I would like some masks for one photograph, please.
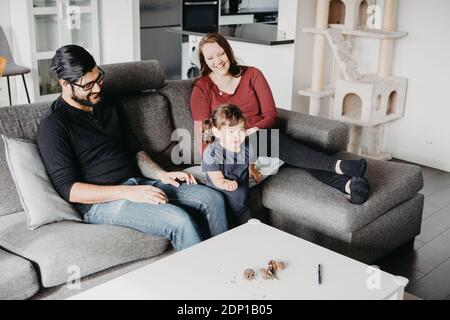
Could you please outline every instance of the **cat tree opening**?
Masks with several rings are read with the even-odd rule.
[[[343,25],[345,22],[345,10],[346,12],[345,4],[340,0],[333,0],[330,2],[329,11],[329,24],[339,24]]]
[[[387,115],[394,114],[397,112],[398,102],[398,95],[397,91],[392,91],[394,92],[391,92],[388,99],[387,110]]]
[[[360,97],[356,94],[352,93],[350,93],[345,96],[343,100],[342,115],[343,116],[357,120],[361,120],[362,112],[362,101]]]
[[[368,8],[368,4],[366,0],[363,0],[360,5],[359,10],[359,14],[358,27],[363,28],[367,27],[367,22],[368,16],[367,12]]]

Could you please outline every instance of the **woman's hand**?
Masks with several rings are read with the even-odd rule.
[[[254,164],[250,164],[249,169],[249,175],[251,179],[255,180],[255,182],[259,184],[262,180],[263,177],[261,173],[256,167]]]
[[[259,128],[257,127],[252,127],[254,128],[250,128],[246,130],[246,135],[249,136],[258,131],[259,131]]]
[[[185,182],[188,184],[197,184],[197,182],[195,178],[192,174],[184,172],[164,172],[160,174],[160,179],[162,183],[167,184],[173,185],[173,186],[178,188],[181,184],[176,180],[180,181]]]

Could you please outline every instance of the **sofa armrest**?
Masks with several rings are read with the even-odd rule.
[[[278,108],[278,112],[280,128],[286,134],[320,150],[328,154],[332,154],[346,150],[348,138],[348,126],[345,124],[334,120],[330,120],[301,113],[286,110]]]

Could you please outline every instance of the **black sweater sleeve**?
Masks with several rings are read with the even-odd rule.
[[[143,151],[143,148],[140,142],[137,138],[132,128],[128,117],[126,111],[125,111],[123,106],[119,101],[119,99],[116,99],[116,109],[118,113],[121,123],[121,125],[126,136],[127,145],[131,153],[135,155],[141,151]]]
[[[37,142],[39,151],[48,175],[55,189],[63,199],[70,203],[70,192],[73,184],[80,181],[79,173],[75,161],[75,156],[70,141],[71,141],[69,132],[64,128],[64,124],[55,117],[43,119],[39,126],[37,137]]]

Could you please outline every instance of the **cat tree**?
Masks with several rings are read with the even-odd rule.
[[[382,29],[367,29],[367,21],[374,18],[368,15],[368,9],[375,4],[376,0],[317,0],[316,23],[314,28],[304,28],[303,31],[314,34],[314,44],[311,88],[299,91],[300,95],[310,97],[310,115],[319,116],[324,97],[333,97],[330,117],[350,124],[350,137],[348,151],[377,159],[390,159],[389,155],[382,153],[383,135],[384,125],[388,122],[403,117],[407,82],[406,78],[390,76],[395,39],[406,36],[406,32],[396,31],[397,0],[385,0],[384,4],[382,24]],[[377,74],[371,74],[361,75],[358,70],[358,65],[352,56],[351,41],[352,36],[375,38],[381,40],[379,53]],[[327,42],[333,53],[334,57],[334,66],[332,84],[325,86],[324,77],[325,53]],[[367,148],[362,148],[361,141],[364,129],[368,135],[369,141]]]

